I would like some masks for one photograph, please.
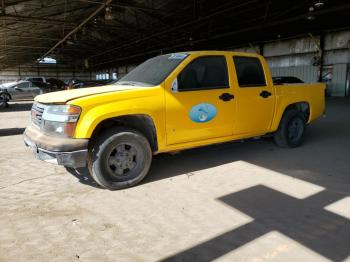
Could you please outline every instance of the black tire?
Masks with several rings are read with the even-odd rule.
[[[0,93],[0,97],[6,101],[6,102],[10,101],[10,95],[6,92],[2,92],[4,93]]]
[[[152,151],[148,140],[141,134],[137,131],[132,129],[121,127],[111,128],[100,135],[93,144],[89,151],[88,165],[92,178],[102,187],[111,190],[117,190],[133,186],[139,183],[148,173],[152,159]]]
[[[5,94],[0,94],[0,109],[6,108],[8,107],[8,103],[6,102],[9,100],[5,99],[6,94],[5,96]]]
[[[280,147],[287,147],[292,148],[300,146],[302,144],[306,127],[305,124],[305,119],[303,114],[297,110],[293,109],[288,109],[284,114],[282,118],[278,129],[274,135],[274,140],[276,144]]]

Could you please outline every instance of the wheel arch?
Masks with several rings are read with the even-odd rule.
[[[310,105],[309,103],[305,101],[303,101],[299,102],[293,103],[287,106],[283,112],[282,117],[280,118],[282,118],[286,111],[291,110],[289,109],[294,109],[302,113],[307,124],[308,121],[309,123],[310,115]]]
[[[134,114],[130,115],[127,115],[114,117],[105,119],[99,123],[97,125],[93,131],[91,136],[90,143],[93,143],[98,135],[105,130],[109,128],[114,127],[120,126],[127,127],[134,129],[144,135],[149,142],[153,153],[158,151],[158,144],[156,128],[153,119],[149,115],[141,114]]]
[[[288,110],[293,109],[300,111],[304,116],[306,124],[307,123],[310,121],[310,103],[306,101],[299,101],[286,105],[285,105],[283,110],[279,111],[280,113],[279,115],[275,115],[277,116],[273,124],[272,130],[275,131],[277,130],[282,119],[284,115]]]

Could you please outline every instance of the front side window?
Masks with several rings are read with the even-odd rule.
[[[30,82],[31,81],[38,82],[43,82],[43,79],[41,78],[31,78]]]
[[[178,79],[178,91],[184,91],[212,89],[229,88],[228,79],[228,75],[226,59],[224,56],[207,56],[205,57],[201,57],[196,59],[186,66],[186,68],[179,74]]]
[[[263,68],[259,59],[255,57],[249,57],[235,56],[233,58],[239,85],[241,87],[247,87],[266,86],[266,83]]]
[[[21,88],[19,89],[25,88],[29,88],[29,82],[22,82],[24,83],[19,83],[17,86],[17,88]]]

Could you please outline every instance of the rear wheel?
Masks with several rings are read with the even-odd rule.
[[[125,188],[135,185],[141,181],[145,177],[149,170],[152,158],[152,153],[150,145],[147,139],[141,134],[135,130],[124,128],[113,128],[103,133],[95,142],[89,153],[89,166],[90,172],[95,181],[101,186],[108,189],[113,190]]]
[[[282,118],[278,129],[274,135],[274,140],[277,145],[281,147],[289,147],[291,148],[300,146],[302,144],[305,130],[305,119],[303,114],[297,110],[293,109],[289,109],[291,110],[286,111]]]

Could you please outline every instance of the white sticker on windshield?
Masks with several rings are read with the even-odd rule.
[[[171,54],[168,58],[170,61],[171,59],[178,60],[182,60],[188,56],[187,54],[175,53],[173,54]]]

